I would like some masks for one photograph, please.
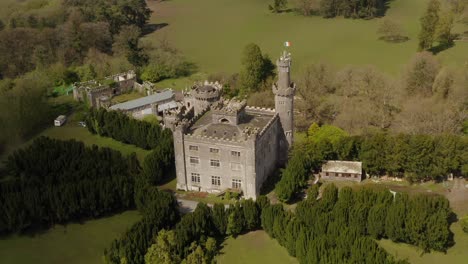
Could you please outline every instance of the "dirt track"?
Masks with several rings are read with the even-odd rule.
[[[468,188],[464,185],[468,184],[464,179],[454,179],[453,182],[453,186],[445,195],[450,202],[451,206],[455,212],[456,213],[460,216],[461,215],[462,216],[468,214]]]

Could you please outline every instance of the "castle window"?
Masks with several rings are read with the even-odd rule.
[[[191,173],[191,180],[193,184],[199,184],[201,181],[200,174],[196,173]]]
[[[326,171],[325,176],[329,176],[329,173],[327,172]]]
[[[215,148],[210,148],[210,153],[219,153],[219,149]]]
[[[222,118],[221,120],[220,118],[220,123],[230,124],[228,123],[230,123],[228,119],[224,118]]]
[[[193,145],[189,145],[189,150],[194,151],[198,151],[198,146]]]
[[[217,160],[211,159],[210,162],[210,166],[213,167],[218,168],[220,167],[220,163],[219,160]]]
[[[240,171],[241,169],[241,164],[239,163],[231,163],[231,169],[234,171]]]
[[[220,186],[221,184],[221,180],[219,176],[211,176],[212,185],[215,186]]]
[[[190,157],[190,164],[193,165],[198,165],[199,163],[199,158],[197,157]]]
[[[289,110],[287,113],[288,113],[288,116],[292,115],[291,114]]]
[[[241,189],[241,182],[242,182],[241,180],[233,179],[232,182],[232,189]]]
[[[242,154],[238,151],[231,151],[231,156],[236,157],[240,157],[240,154]]]

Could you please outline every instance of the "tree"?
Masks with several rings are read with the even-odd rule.
[[[176,252],[176,243],[175,234],[173,230],[168,231],[163,229],[158,234],[155,240],[155,243],[150,246],[144,258],[146,264],[168,264],[179,263],[180,259]]]
[[[455,80],[455,75],[453,71],[451,69],[447,68],[443,68],[437,75],[434,81],[432,88],[432,93],[440,98],[445,99],[447,99],[450,93],[453,92],[454,87],[453,87]]]
[[[419,43],[418,50],[421,51],[431,49],[435,38],[436,28],[439,22],[439,18],[440,4],[438,0],[430,0],[427,8],[425,13],[421,19],[420,18],[421,24],[421,30],[419,34]]]
[[[427,52],[422,52],[415,55],[407,66],[405,74],[405,86],[406,90],[409,95],[413,96],[417,95],[428,96],[432,95],[432,87],[435,79],[438,73],[440,68],[439,63],[435,57],[431,53]]]
[[[246,225],[245,228],[250,231],[256,230],[260,224],[259,222],[260,218],[259,210],[256,203],[251,199],[247,199],[249,200],[243,200],[241,204],[242,206],[244,216]]]
[[[234,237],[234,238],[238,236],[244,229],[245,225],[245,219],[243,211],[239,203],[236,203],[236,204],[232,210],[228,218],[227,231],[226,233]]]
[[[218,234],[222,235],[226,234],[226,230],[228,221],[228,213],[227,213],[223,204],[216,203],[213,207],[213,223],[217,230]]]
[[[255,92],[259,90],[263,82],[267,77],[271,62],[269,64],[267,59],[262,54],[260,49],[258,45],[252,43],[247,45],[244,49],[241,62],[243,67],[240,74],[240,78],[241,94],[246,95],[252,92]]]
[[[439,45],[445,48],[447,48],[453,45],[454,41],[454,35],[451,33],[454,23],[452,12],[448,11],[442,13],[436,28],[435,34],[435,38],[439,43]]]
[[[319,9],[319,4],[320,4],[319,0],[299,0],[297,4],[298,6],[298,8],[304,16],[308,16],[312,14],[313,11],[315,11]]]
[[[282,10],[286,8],[287,4],[287,0],[273,0],[273,5],[269,5],[269,8],[272,12],[277,13],[281,12]]]
[[[405,34],[400,24],[390,19],[386,18],[381,23],[378,29],[377,33],[380,35],[380,39],[390,42],[399,42],[404,41],[408,39],[405,35]]]
[[[132,25],[128,26],[123,26],[116,37],[113,46],[113,51],[119,55],[125,56],[130,63],[136,66],[144,66],[147,62],[148,58],[143,49],[140,45],[139,39],[141,34],[141,30],[137,26]]]
[[[460,219],[460,224],[462,228],[465,233],[468,233],[468,215],[466,215]]]

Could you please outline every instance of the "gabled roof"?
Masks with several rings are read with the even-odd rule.
[[[328,161],[322,165],[322,172],[329,172],[344,173],[348,173],[361,174],[362,172],[362,162],[350,161],[335,161],[331,160],[333,161]]]
[[[129,110],[141,107],[147,105],[155,103],[157,103],[171,99],[174,95],[174,92],[172,90],[168,89],[148,96],[129,101],[111,106],[110,109],[115,110]]]

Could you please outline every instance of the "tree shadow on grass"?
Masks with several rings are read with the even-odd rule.
[[[390,7],[390,3],[395,0],[385,0],[381,6],[377,8],[376,16],[374,17],[384,17],[387,11]]]
[[[169,25],[168,23],[160,23],[158,24],[149,24],[145,25],[142,31],[143,36],[144,35],[147,35],[152,33],[165,27]]]
[[[406,36],[399,36],[389,37],[381,36],[383,37],[379,37],[379,41],[380,40],[390,43],[395,43],[395,44],[407,42],[410,38]]]
[[[452,43],[448,43],[440,44],[429,49],[428,51],[429,51],[435,55],[454,46],[454,42],[450,42]]]

